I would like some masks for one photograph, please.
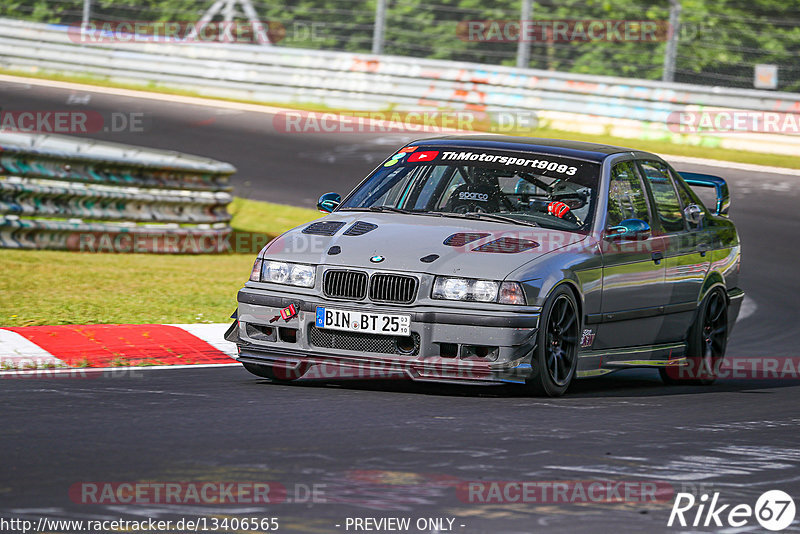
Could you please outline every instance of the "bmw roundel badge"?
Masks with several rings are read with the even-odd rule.
[[[385,259],[385,257],[378,255],[370,257],[370,261],[373,263],[380,263],[384,261]]]

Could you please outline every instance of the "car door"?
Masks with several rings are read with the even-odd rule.
[[[664,258],[666,297],[664,304],[664,318],[661,337],[669,341],[678,341],[684,339],[694,316],[700,291],[710,265],[709,244],[706,233],[703,229],[704,210],[695,203],[688,191],[680,188],[683,184],[676,181],[669,166],[658,160],[639,160],[639,165],[653,200],[661,235],[665,244]]]
[[[588,318],[588,323],[599,322],[592,349],[604,349],[654,344],[659,341],[654,335],[661,331],[662,318],[658,308],[666,298],[664,282],[665,272],[663,257],[664,247],[661,236],[654,235],[642,240],[627,242],[607,235],[609,229],[616,226],[625,219],[641,219],[652,226],[652,218],[647,193],[633,159],[617,163],[611,169],[607,212],[603,242],[603,283],[601,312],[598,316]]]

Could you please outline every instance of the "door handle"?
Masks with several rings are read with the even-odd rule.
[[[659,251],[656,251],[652,252],[651,257],[655,264],[658,265],[660,264],[661,260],[663,260],[663,253]]]

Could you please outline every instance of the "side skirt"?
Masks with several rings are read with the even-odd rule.
[[[578,352],[579,359],[576,374],[576,378],[584,378],[598,376],[621,369],[634,368],[656,368],[675,365],[682,365],[685,361],[686,344],[682,342],[669,344],[653,345],[603,350],[590,350]]]

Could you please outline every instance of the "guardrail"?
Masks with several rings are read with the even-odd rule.
[[[141,149],[137,147],[50,135],[0,134],[0,247],[7,248],[123,252],[190,253],[224,252],[229,250],[230,220],[226,207],[232,200],[228,178],[235,170],[231,165],[209,159],[172,152]]]
[[[268,48],[242,44],[159,42],[95,42],[91,33],[83,42],[76,28],[0,19],[0,67],[21,71],[90,74],[130,84],[190,90],[202,95],[275,103],[313,103],[346,110],[419,110],[428,108],[489,111],[532,110],[552,128],[589,133],[609,133],[618,137],[663,139],[678,143],[697,144],[796,155],[800,136],[768,133],[694,134],[671,131],[679,112],[727,109],[800,114],[800,94],[723,88],[622,78],[594,76],[447,61],[272,47]]]

